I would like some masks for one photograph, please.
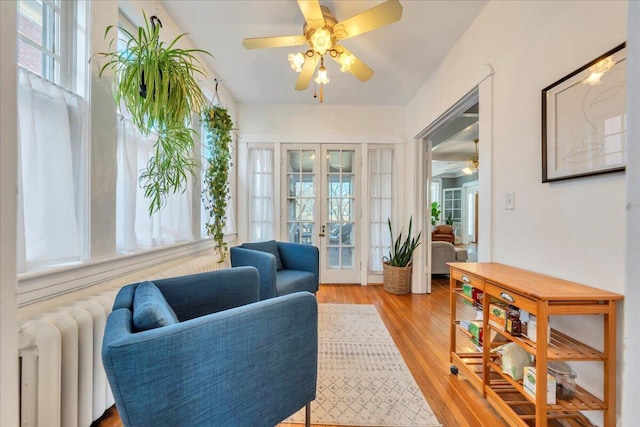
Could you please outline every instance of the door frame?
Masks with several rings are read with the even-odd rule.
[[[495,72],[490,64],[485,64],[479,69],[477,82],[461,100],[475,92],[479,102],[479,139],[484,142],[479,145],[479,160],[481,166],[478,173],[479,191],[483,196],[479,198],[478,257],[478,262],[489,262],[493,261],[492,228],[492,209],[493,197],[492,193],[493,127],[494,118],[493,109],[493,77]],[[431,230],[431,222],[424,220],[426,207],[430,207],[430,191],[425,195],[425,182],[430,188],[431,178],[431,168],[426,163],[426,158],[430,159],[432,147],[427,135],[438,125],[450,109],[434,121],[414,137],[414,154],[415,180],[414,217],[422,219],[422,230]],[[426,232],[423,240],[424,244],[419,246],[414,256],[418,262],[414,262],[413,280],[418,282],[413,288],[414,293],[431,293],[431,232]],[[420,247],[426,245],[426,250]]]

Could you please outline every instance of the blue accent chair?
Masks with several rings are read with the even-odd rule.
[[[259,301],[259,278],[256,268],[244,267],[131,284],[121,288],[107,321],[102,350],[102,359],[123,425],[127,427],[177,426],[186,427],[219,426],[274,426],[306,405],[309,424],[309,404],[316,396],[317,368],[317,302],[312,294],[305,292]]]
[[[230,258],[232,267],[247,266],[252,266],[258,269],[260,278],[260,299],[262,300],[301,291],[316,293],[319,288],[319,251],[317,247],[301,244],[272,241],[245,243],[239,246],[230,248]]]

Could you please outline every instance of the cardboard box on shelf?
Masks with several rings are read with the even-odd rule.
[[[525,392],[534,398],[536,397],[536,367],[529,366],[524,368],[523,385]],[[556,381],[554,377],[548,374],[547,375],[547,404],[556,404]]]
[[[468,326],[468,331],[472,334],[474,343],[478,345],[482,345],[483,335],[483,325],[481,320],[474,320],[476,321],[471,321]]]
[[[492,303],[489,307],[489,318],[488,323],[504,331],[506,327],[506,311],[507,307],[502,304]]]

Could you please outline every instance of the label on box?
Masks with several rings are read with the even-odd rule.
[[[468,326],[468,331],[472,334],[474,343],[480,345],[482,344],[483,332],[483,330],[482,321],[471,321]]]
[[[535,399],[536,395],[536,368],[529,366],[524,368],[523,385],[524,391]],[[556,381],[554,377],[548,374],[547,375],[547,404],[556,404]]]
[[[489,307],[489,318],[488,323],[504,331],[506,327],[506,307],[492,303]]]

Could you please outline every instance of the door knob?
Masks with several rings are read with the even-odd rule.
[[[321,237],[325,237],[325,225],[322,225],[321,227],[321,231],[318,236]]]

